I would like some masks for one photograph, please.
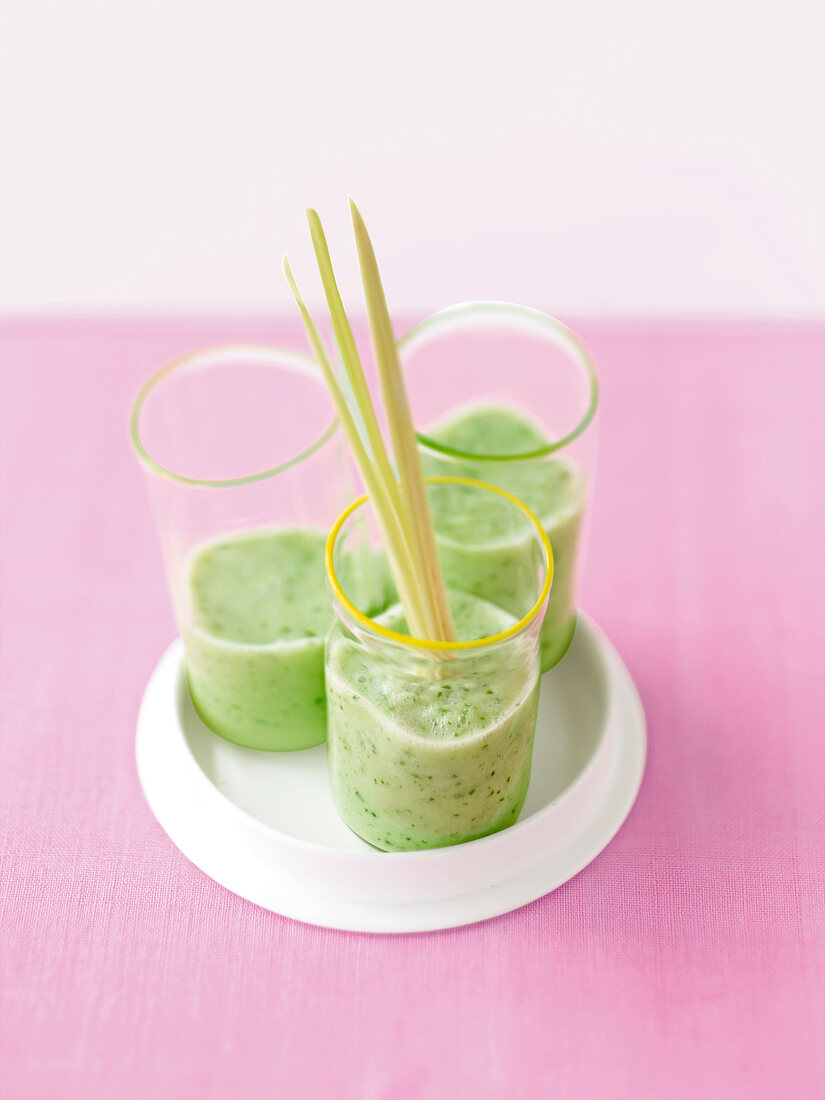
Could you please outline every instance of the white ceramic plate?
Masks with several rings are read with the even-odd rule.
[[[336,815],[327,786],[324,747],[282,754],[243,749],[214,736],[193,711],[185,680],[182,642],[173,642],[156,667],[144,695],[137,726],[137,767],[144,794],[159,823],[182,852],[205,873],[236,894],[290,918],[328,927],[367,932],[415,932],[469,924],[513,910],[555,889],[591,862],[616,834],[636,798],[644,767],[646,744],[644,713],[632,679],[610,642],[588,617],[581,613],[574,642],[561,664],[543,677],[531,782],[526,803],[517,824],[498,834],[451,848],[405,853],[380,853],[356,837]]]

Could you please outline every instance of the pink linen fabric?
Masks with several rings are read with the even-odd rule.
[[[186,861],[156,824],[140,795],[134,764],[134,723],[144,685],[175,630],[147,499],[126,431],[130,403],[140,383],[163,361],[204,344],[249,339],[305,347],[292,321],[8,319],[2,329],[2,1055],[2,1100],[334,1100],[816,1100],[825,1094],[825,947],[823,913],[825,583],[823,579],[825,434],[824,328],[812,323],[582,323],[575,326],[592,347],[602,378],[601,447],[583,603],[616,644],[639,685],[649,724],[649,763],[638,802],[617,838],[595,862],[558,891],[514,913],[469,928],[396,938],[324,931],[279,917],[229,894]]]

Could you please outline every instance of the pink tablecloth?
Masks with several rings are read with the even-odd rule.
[[[142,480],[127,439],[127,409],[140,381],[163,360],[202,343],[253,337],[304,346],[294,327],[267,322],[12,320],[3,327],[2,401],[3,1049],[1,1094],[4,1100],[441,1100],[645,1100],[813,1100],[825,1094],[823,975],[823,660],[825,641],[823,574],[823,328],[808,324],[580,324],[602,373],[601,456],[584,604],[615,642],[637,680],[649,719],[650,762],[638,802],[618,837],[594,863],[558,891],[512,914],[467,929],[395,938],[322,931],[263,911],[216,886],[176,851],[142,803],[133,757],[135,719],[144,684],[174,629]]]

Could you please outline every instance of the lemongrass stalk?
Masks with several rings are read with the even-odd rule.
[[[416,576],[426,578],[425,584],[429,585],[429,571],[409,505],[409,495],[398,482],[389,461],[350,324],[339,292],[327,243],[320,218],[315,210],[311,209],[306,212],[320,274],[342,360],[361,414],[379,474],[387,485],[396,505],[396,511],[403,527]],[[429,598],[421,599],[421,609],[427,619],[428,637],[435,639],[444,639],[444,624],[440,610]]]
[[[456,636],[437,550],[433,525],[418,453],[418,448],[395,338],[375,255],[365,224],[355,203],[349,199],[372,340],[376,356],[395,459],[399,470],[403,501],[402,518],[406,536],[414,550],[413,558],[423,566],[425,584],[440,640],[455,641]]]
[[[340,422],[348,440],[354,458],[364,480],[367,491],[373,502],[384,540],[391,571],[413,636],[426,638],[431,630],[430,616],[422,608],[418,597],[419,587],[414,566],[388,485],[381,478],[367,453],[337,378],[327,350],[300,292],[286,256],[283,257],[283,271],[296,302],[310,343],[323,374]]]
[[[308,209],[307,216],[316,258],[340,354],[359,410],[363,419],[367,437],[379,475],[390,489],[398,507],[399,490],[396,476],[391,467],[383,439],[375,414],[356,344],[337,284],[327,243],[320,217],[314,209]]]

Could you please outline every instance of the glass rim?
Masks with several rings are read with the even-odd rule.
[[[130,437],[138,458],[147,470],[175,483],[189,486],[213,488],[228,488],[246,485],[264,480],[294,467],[322,448],[338,429],[338,418],[334,414],[329,425],[316,440],[290,459],[249,475],[224,479],[208,479],[189,477],[169,469],[150,455],[141,438],[140,423],[146,401],[154,390],[176,372],[198,365],[199,361],[242,354],[279,360],[281,366],[314,379],[324,388],[323,378],[316,361],[297,352],[273,346],[254,344],[221,344],[209,346],[178,356],[154,372],[142,385],[133,404],[130,417]]]
[[[514,624],[505,630],[483,638],[457,642],[419,639],[392,630],[378,623],[358,609],[344,593],[335,571],[333,555],[335,543],[345,522],[371,498],[365,493],[347,506],[330,529],[325,546],[325,566],[328,580],[336,598],[357,623],[372,633],[408,647],[438,652],[453,651],[465,651],[487,647],[504,641],[522,632],[536,618],[550,593],[554,572],[554,556],[549,538],[543,526],[529,507],[508,491],[480,480],[454,476],[436,476],[424,478],[426,484],[460,484],[491,491],[518,507],[535,527],[546,556],[545,578],[539,596],[528,612]]]
[[[560,440],[528,452],[504,455],[474,454],[439,442],[420,432],[416,433],[419,444],[431,451],[452,457],[475,462],[508,462],[539,458],[562,450],[584,433],[594,418],[599,405],[599,382],[593,359],[580,337],[559,320],[536,308],[500,300],[479,300],[459,303],[443,308],[412,327],[397,343],[400,357],[419,339],[438,329],[443,323],[458,319],[486,316],[494,318],[528,320],[551,333],[575,357],[587,376],[590,392],[588,406],[576,426]]]

